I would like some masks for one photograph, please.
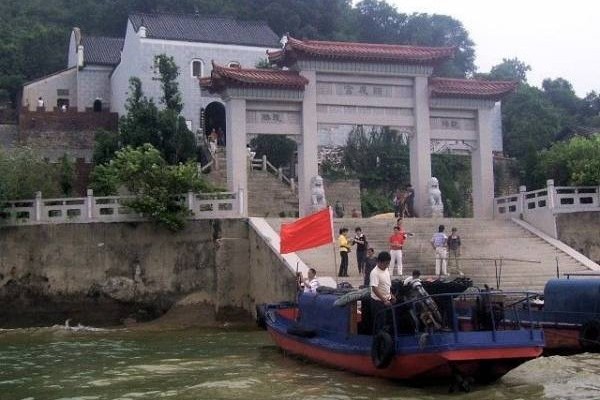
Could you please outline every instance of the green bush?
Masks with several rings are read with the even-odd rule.
[[[183,200],[177,196],[189,192],[209,191],[213,189],[199,176],[196,164],[192,162],[186,164],[168,165],[158,150],[149,144],[136,148],[127,147],[115,153],[115,158],[107,164],[96,166],[92,174],[92,187],[97,194],[104,195],[116,194],[118,188],[123,187],[136,197],[126,205],[136,211],[143,214],[159,225],[163,226],[173,231],[183,230],[189,212]]]
[[[60,169],[55,165],[43,160],[40,155],[31,149],[26,147],[20,147],[8,152],[4,152],[0,150],[0,200],[10,200],[31,199],[35,197],[36,192],[41,191],[44,197],[60,197],[63,195],[61,185],[70,186],[72,182],[66,182],[66,179],[73,176],[68,173],[64,175],[65,180],[61,179]]]

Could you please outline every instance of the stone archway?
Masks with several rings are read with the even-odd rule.
[[[208,104],[204,111],[204,134],[208,136],[214,128],[218,135],[218,145],[223,146],[226,144],[226,111],[225,106],[220,102],[216,101]]]

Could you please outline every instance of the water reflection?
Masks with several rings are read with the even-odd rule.
[[[469,394],[449,395],[445,385],[420,388],[385,380],[359,376],[285,356],[270,342],[266,332],[250,330],[223,331],[195,330],[171,332],[140,332],[121,330],[97,332],[68,332],[56,328],[48,329],[0,331],[0,396],[1,400],[24,399],[34,400],[59,399],[115,399],[124,400],[147,399],[331,399],[413,399],[417,400],[454,398],[469,399],[600,399],[600,355],[583,354],[568,357],[556,356],[543,358],[524,364],[493,385],[476,387]]]

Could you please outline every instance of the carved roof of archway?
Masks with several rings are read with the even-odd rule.
[[[305,86],[309,81],[296,71],[286,70],[258,69],[247,69],[226,67],[218,65],[213,62],[211,76],[200,79],[200,86],[205,89],[211,92],[217,92],[226,87],[264,87],[303,90]]]
[[[288,36],[282,50],[267,53],[270,62],[283,66],[289,66],[299,59],[321,59],[355,61],[389,62],[407,64],[433,65],[452,57],[455,51],[455,47],[432,47],[401,45],[377,44],[365,43],[301,40]]]
[[[439,78],[430,78],[429,83],[430,95],[433,97],[452,97],[476,99],[499,100],[514,90],[519,83],[515,81],[492,81],[469,79]]]

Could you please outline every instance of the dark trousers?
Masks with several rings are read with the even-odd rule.
[[[340,254],[341,260],[338,275],[340,277],[347,277],[348,275],[348,252],[344,252],[340,251]]]
[[[372,299],[370,299],[370,308],[372,320],[373,334],[374,335],[381,330],[385,330],[389,333],[393,332],[392,331],[392,315],[390,309],[390,307],[386,306],[383,302]],[[387,310],[386,313],[382,311]]]
[[[356,254],[358,267],[358,270],[361,275],[364,270],[365,270],[366,256],[366,251],[364,250],[357,250]]]

